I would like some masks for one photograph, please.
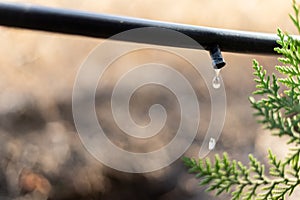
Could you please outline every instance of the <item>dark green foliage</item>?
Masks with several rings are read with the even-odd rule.
[[[273,135],[278,137],[285,136],[289,138],[288,143],[293,146],[284,160],[279,160],[270,150],[268,154],[269,166],[268,174],[265,171],[265,166],[250,154],[249,157],[249,164],[246,166],[235,160],[230,160],[225,152],[222,157],[215,155],[214,163],[210,159],[200,160],[185,157],[183,161],[188,168],[190,173],[196,174],[196,178],[200,178],[200,185],[208,185],[207,191],[215,191],[217,196],[225,192],[231,194],[233,200],[242,199],[259,199],[263,200],[268,199],[283,199],[292,194],[294,190],[300,183],[300,161],[299,163],[300,149],[299,147],[300,141],[300,71],[299,67],[300,61],[300,42],[288,34],[278,30],[279,39],[278,44],[282,47],[274,48],[282,57],[278,60],[284,65],[280,66],[276,66],[276,70],[284,77],[279,79],[275,74],[267,75],[267,71],[254,59],[253,66],[257,90],[252,93],[258,97],[258,101],[253,97],[249,98],[251,104],[255,111],[255,114],[258,118],[258,122],[264,125],[266,129],[272,130]],[[299,13],[299,7],[294,0],[293,5],[295,16],[289,15],[300,34]]]

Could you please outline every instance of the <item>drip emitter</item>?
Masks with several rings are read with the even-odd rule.
[[[217,89],[220,88],[221,85],[221,81],[219,76],[221,68],[223,68],[226,64],[225,60],[224,60],[220,50],[219,45],[213,45],[209,50],[212,61],[212,63],[215,73],[215,75],[212,81],[212,84],[213,88]]]
[[[219,69],[223,68],[226,64],[225,60],[224,60],[220,50],[219,45],[214,45],[210,48],[209,49],[210,55],[212,60],[212,64],[214,69]]]

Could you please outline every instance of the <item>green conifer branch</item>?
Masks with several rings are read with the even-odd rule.
[[[274,155],[270,149],[268,153],[269,167],[268,173],[265,172],[265,166],[258,161],[254,156],[249,155],[249,163],[247,167],[240,162],[229,158],[225,152],[222,157],[215,155],[214,162],[207,158],[198,160],[191,158],[183,158],[184,164],[189,168],[189,172],[196,174],[196,178],[200,179],[200,185],[208,185],[207,191],[215,191],[216,196],[225,193],[231,194],[232,200],[245,199],[249,200],[252,199],[266,200],[271,199],[283,199],[292,194],[295,189],[300,183],[300,147],[300,71],[299,67],[300,61],[300,41],[278,29],[279,40],[277,41],[280,47],[274,49],[282,56],[278,59],[283,65],[275,67],[278,72],[283,75],[283,78],[278,78],[275,74],[267,75],[267,71],[254,59],[253,66],[256,85],[256,90],[252,93],[260,98],[256,100],[253,96],[249,98],[251,104],[255,111],[255,115],[259,118],[258,122],[264,125],[266,129],[271,130],[273,135],[278,137],[285,136],[289,138],[288,143],[293,145],[285,159],[281,160]],[[293,2],[294,15],[289,16],[300,34],[299,7],[294,0]]]

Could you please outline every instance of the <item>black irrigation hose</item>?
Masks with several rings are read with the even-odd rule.
[[[28,4],[10,3],[6,3],[0,2],[0,25],[6,26],[46,31],[69,34],[86,36],[100,38],[107,38],[121,32],[135,28],[146,27],[157,27],[166,28],[178,31],[191,37],[208,50],[214,45],[218,45],[222,51],[229,52],[243,53],[266,54],[276,54],[273,49],[277,46],[276,40],[279,38],[274,34],[270,34],[254,32],[237,31],[181,24],[164,22],[134,18],[109,15],[86,12],[74,10],[52,8],[32,5]],[[178,44],[165,44],[161,41],[159,45],[178,46]],[[145,42],[138,38],[131,42]],[[198,48],[193,46],[180,46],[186,48]]]

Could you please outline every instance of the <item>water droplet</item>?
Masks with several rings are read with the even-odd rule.
[[[215,147],[216,142],[214,138],[210,138],[209,144],[209,148],[208,146],[209,150],[213,150]]]
[[[212,81],[213,88],[217,89],[220,88],[221,84],[221,81],[219,76],[220,72],[220,69],[215,69],[215,75]]]
[[[217,89],[220,88],[221,84],[220,81],[220,77],[219,76],[215,76],[213,79],[212,83],[213,87],[213,88]]]

